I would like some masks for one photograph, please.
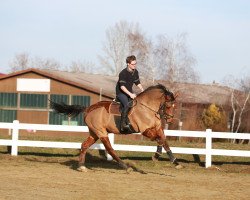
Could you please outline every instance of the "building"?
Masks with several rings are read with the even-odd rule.
[[[115,87],[118,77],[93,74],[67,72],[61,71],[45,70],[35,69],[31,68],[2,76],[0,78],[0,122],[11,122],[16,119],[23,123],[54,124],[63,124],[84,125],[82,114],[72,120],[65,116],[59,115],[55,113],[50,109],[49,100],[57,102],[63,102],[67,104],[75,104],[88,106],[102,100],[112,100],[115,96]],[[230,106],[230,98],[231,92],[230,88],[214,84],[207,85],[205,84],[198,84],[176,83],[173,86],[165,81],[160,81],[156,83],[161,83],[174,92],[179,93],[175,124],[179,125],[183,125],[183,128],[187,130],[193,130],[189,121],[193,121],[192,116],[197,114],[212,103],[222,106],[226,111]],[[150,85],[152,85],[152,81],[142,79],[141,81],[145,88]]]
[[[82,115],[80,115],[75,119],[69,120],[66,116],[58,115],[51,111],[49,104],[49,100],[57,102],[63,102],[67,104],[76,104],[88,106],[100,100],[111,100],[113,96],[105,89],[96,87],[95,85],[106,86],[108,81],[103,76],[103,79],[95,75],[91,75],[74,73],[33,69],[25,70],[13,73],[0,77],[0,122],[11,122],[17,118],[22,123],[56,124],[69,124],[84,125]],[[115,79],[110,77],[110,81],[115,82]]]

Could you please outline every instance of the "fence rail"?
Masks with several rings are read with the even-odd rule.
[[[0,123],[0,129],[8,129],[12,130],[12,140],[4,139],[0,139],[0,145],[7,146],[11,146],[11,155],[16,156],[18,155],[18,147],[24,146],[29,147],[36,147],[59,148],[64,148],[81,149],[81,143],[73,142],[61,142],[37,141],[19,140],[19,130],[36,130],[59,131],[82,132],[89,132],[88,128],[85,126],[78,126],[56,125],[34,124],[19,123],[16,119],[13,123]],[[212,149],[212,139],[215,138],[243,139],[250,140],[250,133],[232,133],[216,132],[212,132],[211,129],[207,129],[206,132],[198,131],[184,131],[168,130],[164,130],[165,135],[169,136],[190,137],[201,137],[206,139],[206,148],[193,148],[171,147],[172,153],[187,154],[195,154],[206,155],[205,163],[206,168],[211,167],[212,163],[212,155],[233,156],[250,157],[250,151],[244,150],[234,150]],[[156,152],[156,146],[128,145],[114,144],[114,134],[109,134],[109,138],[114,150],[128,151],[147,152]],[[104,145],[100,144],[94,144],[89,148],[94,149],[105,150]],[[108,160],[112,160],[112,156],[108,155]]]

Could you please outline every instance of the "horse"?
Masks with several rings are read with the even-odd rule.
[[[170,149],[164,133],[163,121],[170,123],[174,117],[175,101],[177,95],[175,95],[167,89],[162,84],[158,84],[149,87],[138,95],[132,102],[132,104],[128,114],[129,121],[134,131],[140,133],[144,136],[158,143],[158,147],[163,147],[167,153],[171,162],[177,166],[178,164],[177,160]],[[62,103],[56,103],[51,101],[50,106],[57,113],[66,115],[70,117],[74,117],[84,112],[84,120],[89,129],[89,135],[86,140],[82,142],[77,171],[87,171],[85,164],[85,158],[88,148],[92,145],[99,139],[101,140],[106,150],[118,164],[122,168],[128,171],[131,166],[120,159],[112,147],[108,137],[108,133],[120,134],[119,125],[117,122],[117,116],[109,110],[114,103],[113,101],[100,101],[88,107],[77,105],[69,105]],[[155,158],[162,153],[157,150]]]

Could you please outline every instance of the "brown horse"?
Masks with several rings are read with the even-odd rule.
[[[132,101],[132,105],[128,115],[129,120],[135,132],[140,132],[144,136],[149,138],[154,141],[157,141],[158,145],[166,150],[171,162],[177,165],[178,164],[170,149],[165,137],[162,125],[164,120],[170,123],[173,117],[174,105],[176,96],[162,85],[159,84],[155,86],[151,86],[141,93]],[[108,137],[108,133],[120,134],[119,125],[117,122],[117,117],[114,113],[110,112],[110,106],[114,103],[111,101],[101,101],[86,108],[82,106],[61,104],[53,102],[51,102],[51,106],[54,111],[73,117],[84,111],[84,119],[89,129],[89,136],[82,144],[79,159],[79,171],[86,171],[86,167],[84,166],[86,153],[89,147],[95,143],[99,138],[104,145],[106,150],[121,167],[128,170],[129,166],[122,161],[117,155],[111,145]]]

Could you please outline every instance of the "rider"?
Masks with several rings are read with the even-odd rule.
[[[136,66],[137,62],[136,61],[136,57],[133,55],[126,57],[126,61],[127,67],[122,70],[119,74],[119,79],[116,85],[116,93],[117,97],[120,101],[122,106],[121,123],[121,124],[120,128],[121,132],[125,132],[129,130],[130,130],[130,126],[129,126],[127,118],[128,118],[129,105],[129,101],[130,99],[134,99],[136,96],[136,94],[134,94],[132,88],[134,83],[137,87],[139,87],[142,93],[144,90],[140,82],[139,75],[138,70],[137,72]]]

